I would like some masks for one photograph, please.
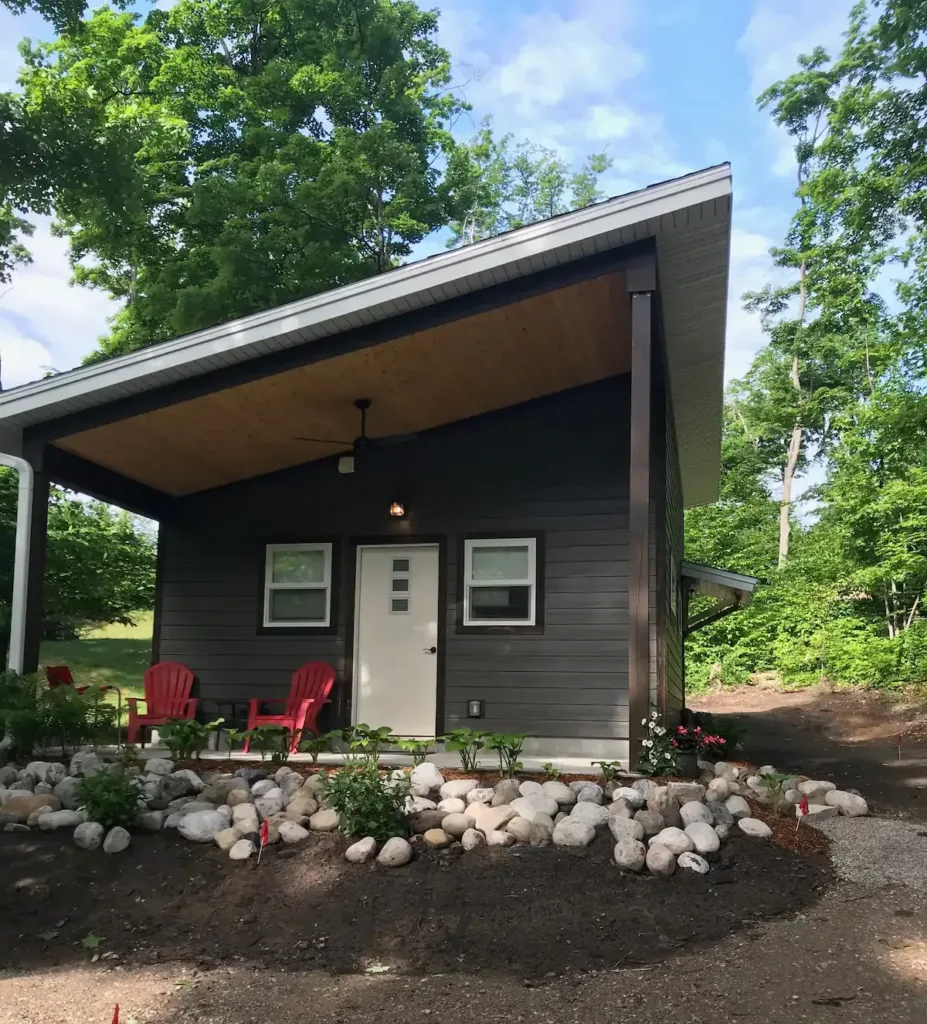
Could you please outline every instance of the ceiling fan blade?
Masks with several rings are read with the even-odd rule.
[[[339,439],[325,439],[305,437],[294,437],[295,440],[324,444],[340,445],[348,447],[352,446],[353,442]]]
[[[380,447],[384,447],[391,446],[408,442],[418,439],[419,435],[415,433],[408,433],[406,434],[400,434],[370,439],[373,446]]]

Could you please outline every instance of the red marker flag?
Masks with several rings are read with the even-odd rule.
[[[266,820],[261,824],[260,835],[260,843],[258,861],[259,865],[262,852],[264,847],[269,842],[269,825]]]
[[[796,827],[796,832],[798,831],[802,818],[809,813],[809,805],[807,795],[803,795],[798,806],[799,815],[798,815]]]
[[[119,1004],[115,1004],[114,1014],[112,1020],[112,1024],[119,1024]]]

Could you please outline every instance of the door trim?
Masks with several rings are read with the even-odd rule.
[[[358,580],[361,548],[376,548],[430,546],[438,549],[438,607],[436,685],[436,706],[435,737],[440,736],[444,731],[446,681],[445,676],[446,658],[447,588],[447,537],[431,535],[393,536],[361,536],[348,538],[349,556],[344,562],[353,567],[347,580],[346,595],[349,618],[346,631],[345,657],[346,699],[343,718],[343,728],[349,728],[353,723],[353,710],[355,702],[355,674],[357,637],[357,605],[359,597]]]

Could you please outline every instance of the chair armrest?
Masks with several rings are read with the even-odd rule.
[[[137,712],[136,706],[139,702],[143,703],[147,703],[146,698],[140,698],[130,697],[125,699],[125,703],[129,706],[133,713]]]
[[[295,731],[299,731],[303,728],[310,706],[314,703],[314,699],[307,698],[300,701],[295,719]]]
[[[189,698],[186,705],[188,713],[192,716],[195,715],[200,699],[198,698]]]

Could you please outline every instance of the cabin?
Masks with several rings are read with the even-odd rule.
[[[653,706],[673,717],[685,706],[683,648],[690,592],[710,593],[722,611],[749,601],[750,579],[683,563],[683,509],[717,498],[731,223],[731,169],[722,164],[297,301],[0,394],[0,451],[26,460],[34,472],[21,662],[27,671],[38,667],[48,486],[55,482],[155,519],[159,526],[153,658],[183,662],[193,670],[203,713],[235,717],[249,697],[284,698],[292,672],[306,661],[325,660],[338,672],[325,727],[367,722],[409,737],[440,735],[460,726],[531,734],[525,753],[629,761]]]

